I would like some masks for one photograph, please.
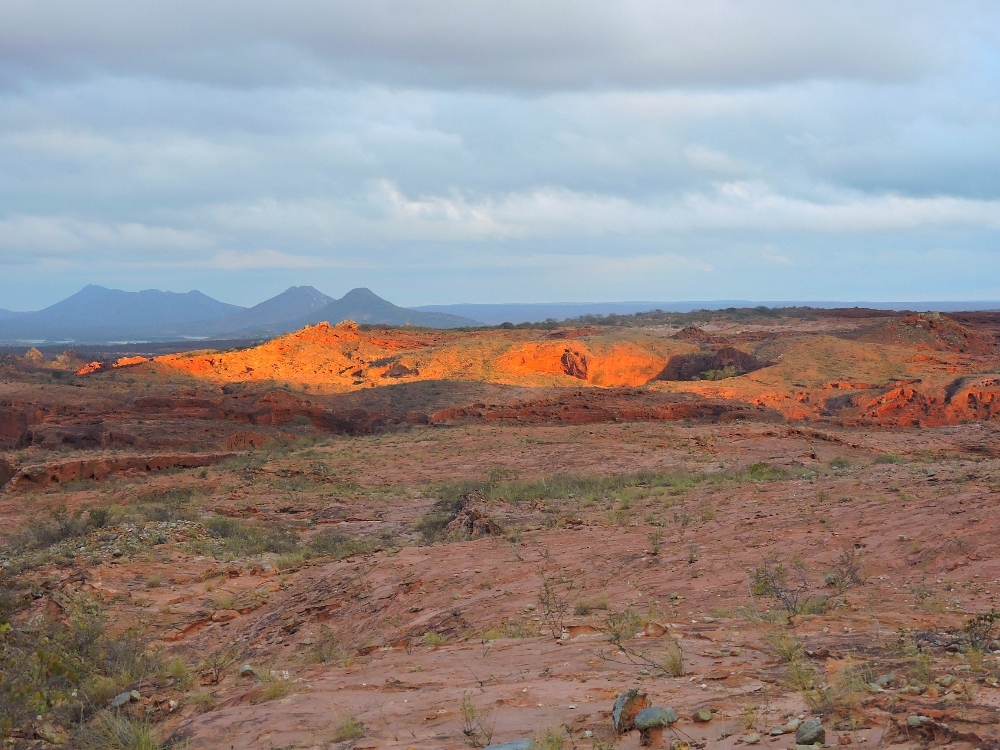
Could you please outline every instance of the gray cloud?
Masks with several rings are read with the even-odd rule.
[[[951,66],[965,55],[964,39],[982,29],[982,20],[996,24],[995,8],[980,2],[823,1],[807,3],[785,0],[749,3],[738,0],[662,0],[545,2],[526,0],[424,0],[420,2],[289,0],[280,4],[264,0],[178,0],[169,4],[158,0],[8,0],[0,30],[0,68],[9,83],[25,77],[74,76],[103,72],[121,75],[145,74],[228,85],[256,86],[308,81],[318,84],[378,83],[397,86],[556,90],[598,87],[638,88],[686,85],[748,85],[822,78],[909,81]]]

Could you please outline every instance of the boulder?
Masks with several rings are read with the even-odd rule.
[[[635,718],[640,711],[649,707],[651,703],[644,692],[635,688],[629,688],[616,698],[612,713],[613,724],[616,734],[620,735],[634,728]]]
[[[635,717],[633,726],[640,731],[640,745],[646,747],[665,747],[663,736],[663,730],[680,719],[677,713],[673,708],[652,707],[641,710]]]
[[[824,744],[826,740],[825,731],[820,718],[814,717],[803,722],[796,731],[795,736],[796,743],[801,745]]]

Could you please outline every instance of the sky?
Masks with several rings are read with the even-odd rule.
[[[399,304],[644,300],[1000,300],[1000,2],[712,0],[548,0],[282,0],[0,0],[0,309],[36,310],[93,283],[124,289],[199,290],[230,303],[252,305],[293,285],[310,284],[335,297],[362,285]]]

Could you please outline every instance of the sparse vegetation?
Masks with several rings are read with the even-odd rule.
[[[328,740],[332,743],[344,742],[361,738],[365,733],[365,726],[363,722],[352,714],[347,714],[342,716],[338,725]]]
[[[491,744],[495,724],[499,709],[495,710],[492,717],[485,716],[474,704],[470,693],[464,691],[460,709],[461,723],[463,734],[468,745],[474,748],[484,747]]]
[[[618,645],[635,637],[645,624],[642,617],[631,607],[627,607],[619,612],[609,612],[604,619],[604,625],[612,644]]]
[[[156,738],[152,724],[146,720],[117,712],[103,711],[97,721],[80,733],[79,742],[85,748],[96,750],[157,750],[160,746]]]
[[[773,597],[779,601],[788,614],[798,614],[801,610],[811,586],[805,574],[805,565],[799,561],[793,561],[791,573],[775,556],[765,559],[764,563],[754,570],[751,579],[751,590],[754,595]]]
[[[441,646],[447,644],[447,638],[433,631],[428,630],[422,638],[423,645],[434,647]]]
[[[977,615],[966,620],[963,626],[963,631],[968,644],[975,650],[983,651],[991,648],[996,638],[994,630],[998,621],[1000,621],[1000,612],[992,608],[989,612]]]
[[[33,628],[18,627],[10,620],[25,600],[7,596],[0,615],[0,737],[5,737],[28,718],[43,715],[54,724],[67,727],[83,718],[91,717],[106,704],[108,698],[150,674],[161,671],[157,659],[147,653],[145,642],[132,630],[116,636],[107,632],[103,614],[96,602],[83,598],[74,600],[66,624],[57,619],[48,620]]]
[[[217,552],[225,556],[239,557],[258,555],[266,552],[277,553],[286,553],[295,549],[298,544],[298,538],[294,531],[282,526],[262,527],[240,519],[215,516],[205,521],[205,527],[211,537],[219,541]]]
[[[682,677],[685,673],[683,651],[679,641],[673,640],[667,647],[664,653],[663,662],[663,668],[667,675],[671,677]]]
[[[827,577],[827,582],[834,586],[841,595],[854,585],[863,583],[864,579],[862,574],[863,554],[859,548],[850,547],[841,550],[834,563],[832,571]]]
[[[903,460],[899,455],[892,453],[883,453],[876,456],[874,462],[876,464],[895,464],[899,463]]]
[[[540,571],[541,580],[538,597],[543,619],[553,637],[560,638],[565,628],[565,621],[570,612],[574,610],[574,602],[579,593],[575,586],[574,579],[566,577],[561,571],[553,573],[544,569]]]

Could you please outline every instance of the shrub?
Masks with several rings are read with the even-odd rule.
[[[93,727],[82,732],[81,743],[84,747],[105,750],[158,750],[159,744],[155,738],[153,727],[148,721],[121,713],[101,712],[100,718]]]
[[[752,481],[773,481],[786,479],[790,476],[790,472],[780,467],[776,467],[766,462],[757,462],[749,466],[737,475],[737,480]]]
[[[205,526],[210,536],[220,541],[225,552],[236,556],[249,555],[258,555],[266,552],[277,553],[288,553],[298,546],[298,538],[294,531],[280,525],[273,528],[262,528],[239,519],[217,516],[206,521]]]
[[[345,534],[333,531],[322,531],[314,536],[307,544],[308,549],[317,554],[330,556],[337,560],[357,554],[366,554],[372,552],[376,545],[372,540],[360,540]]]
[[[973,648],[982,651],[989,649],[994,639],[994,627],[1000,619],[1000,612],[991,608],[990,612],[977,615],[965,621],[963,629],[968,644]]]
[[[342,717],[339,724],[330,738],[330,743],[337,743],[357,739],[363,736],[365,732],[365,726],[363,722],[351,714],[347,714]]]
[[[440,646],[447,643],[447,638],[433,631],[427,631],[422,638],[423,643],[428,646]]]
[[[672,677],[681,677],[685,673],[682,647],[679,642],[675,640],[669,644],[664,655],[663,666],[665,672]]]
[[[792,663],[800,660],[803,655],[803,651],[802,644],[797,640],[783,633],[777,632],[773,632],[766,637],[765,641],[779,659],[786,663]]]
[[[79,599],[71,603],[68,623],[50,619],[40,627],[22,628],[14,626],[6,615],[0,625],[0,738],[7,736],[11,729],[38,714],[44,714],[53,724],[68,727],[88,718],[112,696],[148,674],[158,671],[158,659],[146,653],[145,642],[131,631],[114,637],[106,632],[100,610],[88,600]]]
[[[792,569],[795,579],[794,583],[789,581],[789,572],[774,556],[765,560],[752,574],[751,589],[752,593],[757,596],[769,596],[778,600],[789,614],[796,614],[801,611],[803,600],[810,587],[805,575],[805,566],[800,562],[793,562]]]
[[[634,638],[636,634],[643,626],[642,618],[632,607],[627,607],[619,613],[609,613],[605,618],[604,623],[611,642],[618,645],[623,641]]]

